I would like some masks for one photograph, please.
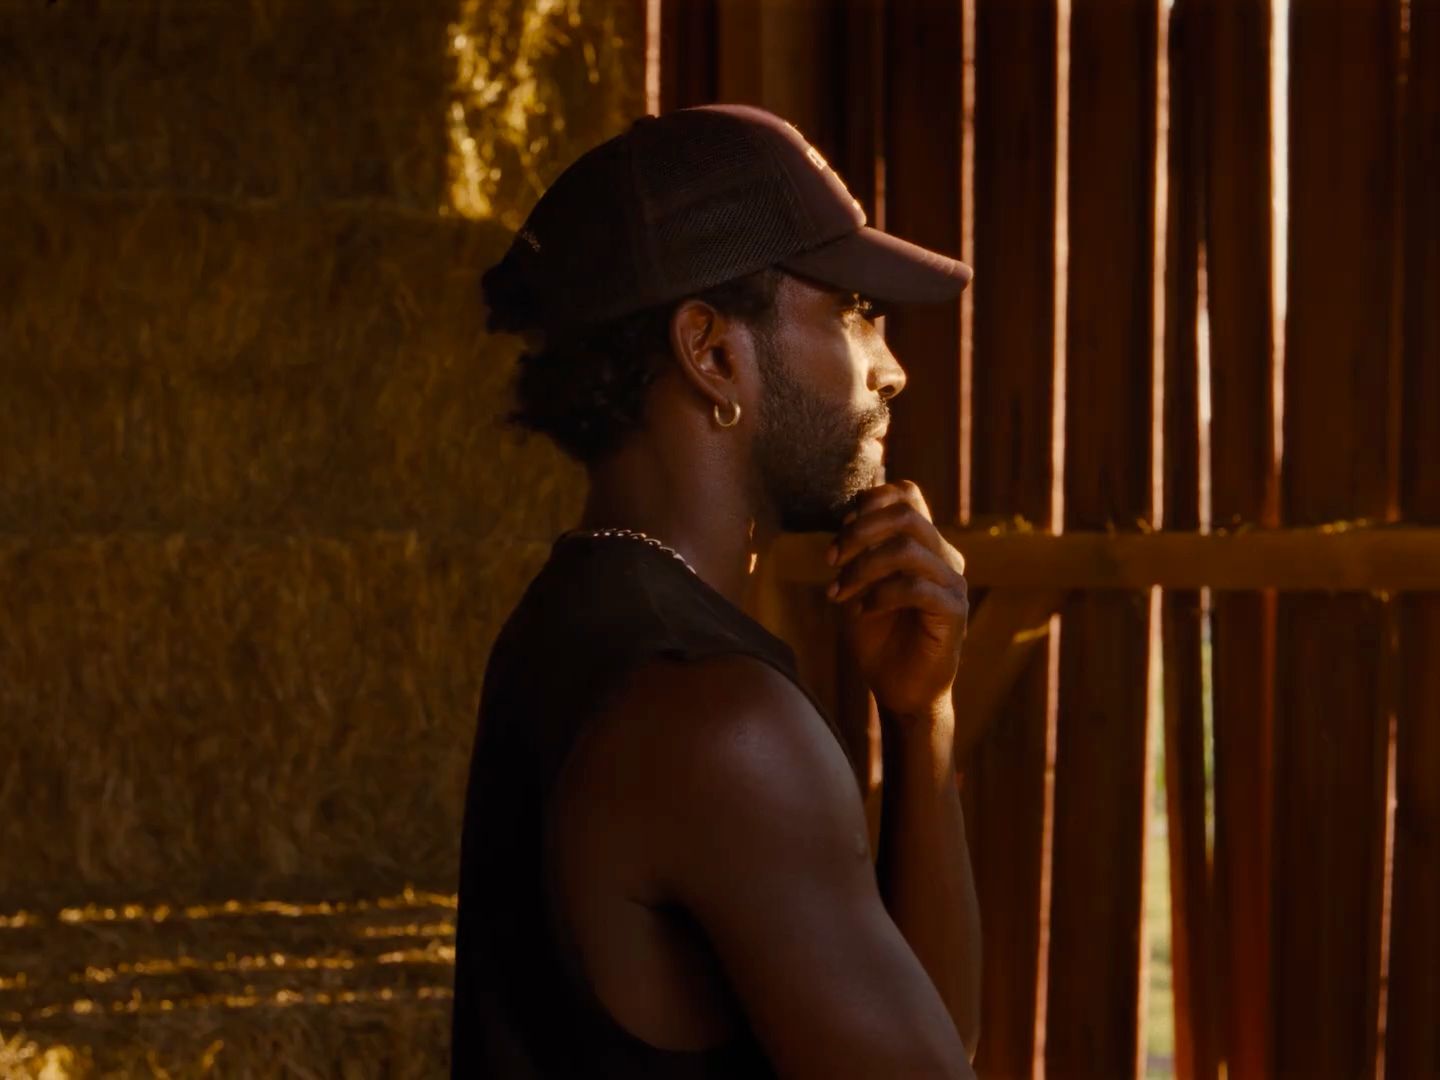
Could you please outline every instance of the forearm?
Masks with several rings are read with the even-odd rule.
[[[877,869],[881,891],[891,916],[935,983],[970,1054],[974,1054],[979,1031],[981,941],[978,903],[961,808],[954,759],[954,714],[948,698],[932,717],[896,717],[882,711],[883,765],[883,810]]]

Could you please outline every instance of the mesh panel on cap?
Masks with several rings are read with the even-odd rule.
[[[797,215],[785,185],[753,182],[735,187],[723,195],[686,206],[657,222],[656,231],[662,277],[697,290],[755,271],[793,253],[804,238],[797,228]]]
[[[787,178],[757,135],[730,116],[687,109],[687,138],[660,139],[656,130],[649,131],[636,166],[646,215],[653,229],[655,289],[677,297],[746,274],[777,261],[806,244],[806,220]]]
[[[653,141],[646,147],[639,165],[639,179],[650,215],[663,214],[677,206],[703,196],[706,192],[721,188],[770,165],[753,135],[722,121],[702,137],[658,145]]]

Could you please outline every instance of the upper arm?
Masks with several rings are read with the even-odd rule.
[[[704,928],[757,1036],[783,1077],[971,1076],[967,1055],[941,997],[882,903],[873,866],[860,791],[844,754],[807,699],[784,677],[754,658],[726,657],[658,672],[635,689],[645,701],[629,702],[664,722],[642,724],[652,742],[645,757],[664,766],[644,784],[644,826],[659,894],[684,906]]]

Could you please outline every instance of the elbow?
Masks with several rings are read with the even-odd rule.
[[[958,1034],[970,1061],[974,1061],[981,1032],[981,1014],[979,985],[963,998],[958,1007],[952,1014]]]
[[[975,1059],[980,1033],[978,1011],[972,1021],[966,1024],[960,1031],[961,1040],[965,1048],[968,1060],[973,1063]]]

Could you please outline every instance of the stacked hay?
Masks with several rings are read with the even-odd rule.
[[[0,884],[0,1075],[438,1076],[446,1069],[459,813],[484,659],[500,623],[549,545],[577,510],[581,478],[541,441],[519,443],[502,430],[515,349],[484,334],[475,283],[541,189],[566,162],[640,112],[640,5],[619,0],[205,3],[0,1],[0,465]]]

